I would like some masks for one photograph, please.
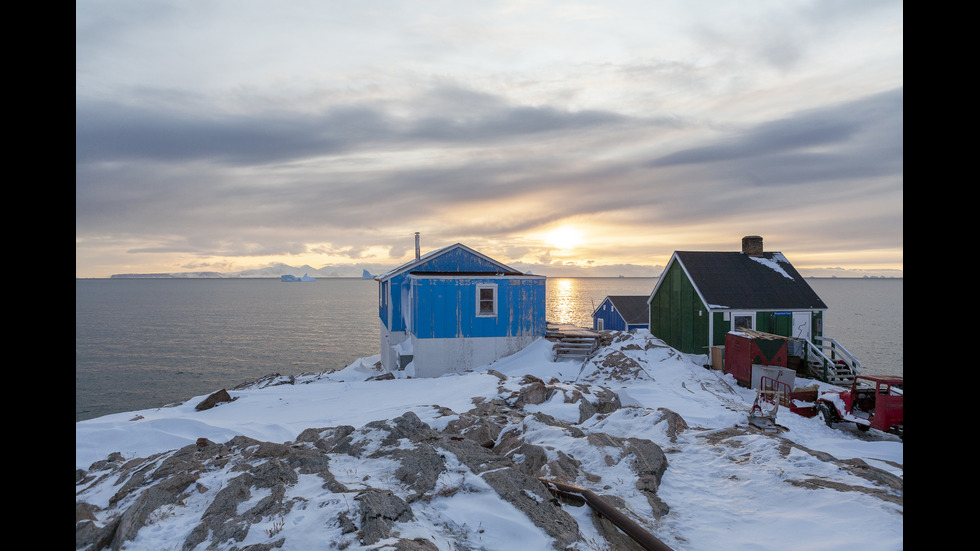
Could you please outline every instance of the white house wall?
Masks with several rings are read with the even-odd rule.
[[[412,337],[412,345],[415,361],[415,372],[417,377],[436,377],[449,373],[455,373],[471,367],[487,364],[495,360],[518,352],[538,338],[532,335],[523,336],[497,337],[451,338],[419,339]]]
[[[380,324],[380,353],[383,370],[390,372],[399,368],[398,354],[396,349],[409,338],[405,331],[390,331],[382,324]]]

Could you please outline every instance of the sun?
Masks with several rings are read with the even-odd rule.
[[[574,228],[567,226],[563,226],[549,232],[546,237],[546,241],[553,246],[562,249],[570,249],[579,245],[582,241],[581,232]]]

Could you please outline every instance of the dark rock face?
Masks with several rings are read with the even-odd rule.
[[[231,402],[233,399],[224,388],[210,395],[204,400],[195,406],[196,411],[204,411],[212,408],[223,402]]]
[[[366,545],[373,544],[390,536],[396,523],[409,521],[415,518],[409,505],[389,490],[371,489],[359,494],[355,499],[360,502],[360,518],[362,535],[361,542]]]

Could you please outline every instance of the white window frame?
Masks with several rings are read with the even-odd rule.
[[[476,317],[496,317],[498,310],[498,288],[497,284],[476,284]],[[483,289],[489,289],[493,291],[492,312],[488,313],[484,313],[481,308],[482,301],[481,297]]]
[[[749,317],[750,321],[750,325],[749,329],[753,330],[755,329],[756,317],[755,312],[751,311],[733,311],[731,314],[731,329],[736,330],[735,322],[737,317]]]

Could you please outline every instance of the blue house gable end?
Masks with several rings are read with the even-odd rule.
[[[388,315],[387,317],[388,305],[388,289],[391,282],[385,281],[380,281],[378,287],[379,295],[378,299],[379,303],[379,317],[382,323],[385,327],[389,327]]]
[[[457,244],[428,253],[415,260],[411,261],[375,278],[380,281],[390,280],[409,272],[470,272],[493,273],[517,273],[514,269],[477,252],[461,244]]]
[[[625,331],[649,327],[647,296],[607,296],[593,314],[593,329],[600,329],[600,320],[603,330]]]
[[[410,272],[423,272],[464,273],[468,272],[487,273],[496,273],[513,272],[513,270],[490,259],[461,248],[456,248],[412,267]]]
[[[401,332],[406,330],[406,314],[403,299],[408,289],[406,279],[411,273],[479,273],[494,274],[505,273],[514,274],[518,273],[511,268],[458,243],[451,246],[428,253],[420,258],[402,265],[376,278],[379,282],[381,296],[379,310],[379,315],[382,322],[389,331]]]
[[[390,331],[405,331],[405,326],[404,319],[402,313],[402,295],[405,284],[405,279],[407,274],[400,274],[389,279],[383,280],[379,280],[379,317],[382,325]]]
[[[606,297],[593,314],[593,329],[612,330],[625,330],[625,322],[615,309],[608,297]]]

